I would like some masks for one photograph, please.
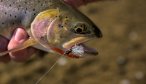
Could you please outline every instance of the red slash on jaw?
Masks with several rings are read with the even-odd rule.
[[[57,52],[62,55],[64,55],[65,52],[62,50],[58,48],[52,47],[54,48],[51,47],[52,50]],[[72,58],[79,58],[79,56],[74,55],[70,53],[70,54],[65,55],[69,57]]]

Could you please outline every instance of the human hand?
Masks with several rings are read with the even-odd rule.
[[[14,33],[11,39],[9,40],[3,36],[0,36],[0,44],[2,44],[0,47],[0,52],[6,51],[8,48],[8,50],[16,48],[18,46],[28,39],[28,35],[26,31],[27,30],[25,30],[22,28],[17,28]],[[16,52],[10,53],[8,55],[1,57],[0,56],[0,61],[3,62],[9,62],[11,60],[18,62],[22,62],[27,60],[37,49],[33,48],[34,47],[30,47]],[[96,1],[98,0],[65,0],[65,2],[72,6],[77,7],[81,6],[82,5],[86,4],[90,2]]]
[[[8,48],[8,50],[13,49],[20,45],[25,41],[28,39],[28,35],[26,31],[27,30],[25,30],[22,28],[17,28],[13,34],[13,35],[10,40],[9,40],[3,36],[0,35],[0,44],[2,44],[0,47],[0,52],[6,51]],[[9,55],[6,55],[2,57],[0,57],[0,61],[3,62],[9,62],[11,60],[18,62],[22,62],[27,60],[37,49],[36,49],[32,47],[28,47],[28,48],[18,51],[17,52],[9,53]]]

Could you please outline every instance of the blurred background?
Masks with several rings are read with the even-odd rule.
[[[146,45],[145,47],[146,39],[146,4],[146,0],[119,0],[115,1],[108,1],[92,3],[79,9],[90,18],[101,30],[103,34],[103,38],[97,40],[92,43],[97,48],[99,52],[98,56],[92,58],[76,59],[64,58],[60,58],[56,66],[41,80],[39,84],[146,84]],[[40,78],[55,62],[60,56],[53,54],[46,54],[43,57],[43,53],[38,53],[38,55],[33,57],[25,63],[21,63],[11,62],[7,64],[0,63],[0,84],[35,84]]]

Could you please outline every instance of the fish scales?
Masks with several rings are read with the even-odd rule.
[[[0,34],[7,36],[10,36],[10,34],[14,29],[18,27],[29,28],[31,23],[37,14],[46,9],[56,8],[62,5],[58,3],[61,1],[59,0],[0,0],[0,31],[1,29]]]
[[[86,16],[79,11],[70,6],[66,4],[65,4],[63,0],[0,0],[0,31],[1,29],[0,34],[4,35],[5,36],[10,37],[12,32],[16,28],[20,27],[25,28],[30,28],[30,32],[27,32],[30,34],[30,38],[27,40],[22,44],[16,48],[0,53],[0,56],[4,56],[10,52],[15,52],[22,49],[26,48],[30,46],[38,45],[37,47],[38,49],[42,49],[47,51],[51,50],[61,55],[64,55],[73,58],[78,58],[83,57],[80,55],[89,55],[87,54],[97,55],[98,53],[96,49],[88,47],[84,43],[88,41],[92,38],[101,38],[102,34],[99,28]]]

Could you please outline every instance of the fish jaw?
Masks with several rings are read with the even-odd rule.
[[[51,47],[52,50],[60,54],[61,55],[62,55],[72,58],[80,58],[80,56],[73,54],[69,53],[71,54],[65,54],[65,51],[59,48],[55,47]]]
[[[98,51],[94,48],[92,48],[86,45],[85,43],[86,43],[94,38],[84,37],[77,37],[75,38],[74,38],[68,41],[63,44],[63,48],[65,49],[65,54],[67,55],[72,54],[78,56],[80,58],[88,56],[93,56],[98,55]]]
[[[100,30],[95,26],[93,22],[88,19],[87,17],[82,17],[86,15],[84,15],[70,7],[65,5],[63,8],[50,9],[42,12],[38,14],[34,20],[31,25],[31,29],[32,37],[41,45],[47,49],[50,49],[62,55],[63,55],[74,58],[80,58],[84,57],[85,54],[93,55],[97,55],[99,53],[94,49],[90,48],[84,45],[84,43],[90,40],[93,40],[90,38],[93,38],[98,37],[98,38],[102,37],[102,34]]]
[[[59,11],[56,9],[53,10],[52,8],[52,10],[43,12],[39,15],[38,16],[31,25],[31,34],[34,39],[44,47],[46,47],[42,49],[47,49],[47,51],[51,51],[50,50],[59,53],[57,54],[66,55],[64,54],[65,52],[65,51],[59,48],[55,47],[51,45],[52,43],[48,41],[52,41],[51,40],[47,40],[48,38],[46,38],[46,33],[44,32],[48,31],[48,37],[50,37],[52,36],[52,32],[50,31],[54,30],[53,28],[55,23],[57,22],[57,18],[52,19],[50,18],[55,17],[59,14],[57,12]],[[73,58],[78,58],[80,57],[72,54],[69,54],[65,56]],[[52,21],[49,22],[47,18],[48,18]],[[48,15],[48,14],[49,11],[49,14],[52,14],[50,15]],[[47,27],[48,25],[48,29],[46,29]],[[46,39],[42,39],[42,37],[44,38]],[[46,14],[47,12],[47,16]],[[49,38],[50,39],[52,38]],[[39,47],[40,49],[40,46]]]

